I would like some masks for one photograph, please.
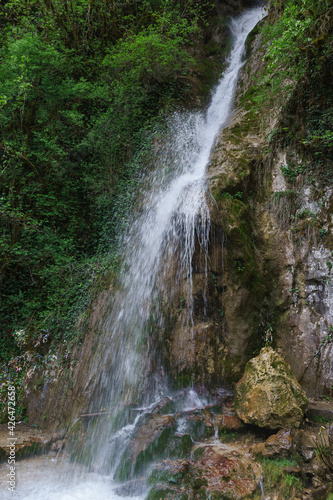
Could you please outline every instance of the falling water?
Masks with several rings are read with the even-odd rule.
[[[108,317],[104,320],[99,348],[101,354],[96,360],[94,370],[100,375],[96,378],[94,393],[91,404],[91,411],[109,410],[112,414],[109,429],[104,423],[91,429],[89,442],[83,453],[92,457],[92,464],[96,470],[112,476],[117,467],[123,451],[139,421],[168,390],[163,376],[154,376],[151,367],[149,337],[152,328],[162,328],[163,315],[159,305],[162,292],[161,284],[168,273],[168,266],[176,252],[180,252],[178,275],[186,276],[187,323],[191,327],[193,322],[192,291],[192,260],[196,238],[206,256],[210,226],[209,212],[206,200],[205,171],[216,135],[226,124],[231,111],[238,74],[243,64],[244,46],[246,38],[263,14],[262,8],[253,8],[231,22],[230,27],[235,41],[230,55],[228,67],[218,85],[206,114],[194,113],[184,116],[176,115],[171,123],[172,137],[169,147],[165,147],[159,156],[155,170],[150,182],[152,187],[144,202],[144,207],[123,241],[124,263],[119,284]],[[89,499],[95,497],[94,489],[86,494],[81,492],[79,483],[77,493],[53,496],[58,499],[73,498]],[[46,498],[41,484],[40,497],[34,489],[34,498]],[[136,405],[134,412],[130,405]],[[105,485],[98,484],[102,490]]]

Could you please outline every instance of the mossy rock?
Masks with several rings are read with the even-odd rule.
[[[134,438],[125,451],[115,474],[115,479],[121,481],[126,481],[131,477],[140,474],[148,464],[162,456],[168,446],[170,446],[171,437],[175,429],[175,421],[171,415],[149,415],[144,424],[139,427]],[[185,450],[186,448],[185,443],[180,443],[176,449],[180,450],[182,445]]]
[[[259,355],[248,362],[243,376],[236,386],[235,397],[235,410],[237,415],[243,422],[261,427],[272,429],[279,429],[287,427],[299,427],[302,420],[307,401],[305,394],[293,374],[289,365],[285,362],[283,358],[270,347],[267,347],[262,349]]]
[[[163,483],[158,483],[149,492],[146,500],[155,500],[168,499],[187,500],[193,497],[187,493],[185,489],[175,488]]]
[[[156,464],[151,471],[148,477],[147,481],[149,485],[153,485],[159,483],[167,483],[172,486],[181,486],[185,478],[190,478],[190,465],[188,461],[182,460],[178,460],[172,461],[168,460],[164,460]]]

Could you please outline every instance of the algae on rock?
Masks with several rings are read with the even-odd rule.
[[[244,375],[236,386],[235,410],[238,416],[243,422],[271,429],[279,429],[287,427],[299,427],[303,417],[303,413],[307,404],[307,400],[304,392],[300,386],[292,372],[290,367],[279,354],[269,347],[264,347],[256,358],[251,359],[246,365]]]

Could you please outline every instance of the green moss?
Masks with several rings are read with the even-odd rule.
[[[157,483],[167,483],[173,485],[181,486],[185,476],[189,474],[189,467],[178,468],[176,462],[174,467],[173,464],[168,462],[165,467],[163,462],[153,468],[148,477],[147,481],[148,485],[153,485]]]
[[[181,458],[183,459],[189,456],[191,449],[193,444],[191,436],[188,434],[184,434],[186,435],[178,436],[174,435],[168,444],[165,451],[165,455],[170,458]]]
[[[178,488],[174,488],[166,484],[161,483],[154,486],[149,492],[146,500],[154,500],[169,499],[186,500],[190,498],[184,490],[179,490]]]
[[[261,463],[263,471],[263,485],[266,495],[272,495],[278,493],[283,498],[297,498],[300,494],[303,488],[302,480],[298,477],[296,477],[289,473],[286,473],[284,469],[287,467],[295,467],[298,463],[293,459],[286,459],[276,458],[274,459],[262,458],[257,460]]]

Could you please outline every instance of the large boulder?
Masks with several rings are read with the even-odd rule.
[[[243,422],[261,427],[272,429],[279,429],[289,427],[299,427],[302,420],[307,401],[305,394],[292,372],[290,367],[279,354],[270,347],[266,347],[261,350],[259,355],[248,362],[243,376],[236,386],[235,399],[235,410],[238,416]]]

